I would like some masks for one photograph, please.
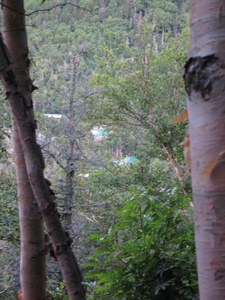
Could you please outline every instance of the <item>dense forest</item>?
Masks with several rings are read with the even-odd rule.
[[[29,46],[30,70],[36,89],[33,95],[35,113],[38,129],[37,139],[45,158],[45,175],[48,179],[52,196],[57,205],[61,221],[73,239],[72,246],[84,274],[87,291],[87,299],[119,299],[150,300],[165,299],[198,299],[190,171],[185,163],[182,144],[187,128],[187,120],[173,124],[169,123],[183,112],[185,105],[185,92],[183,80],[184,66],[188,54],[189,32],[189,8],[187,0],[72,0],[48,0],[44,1],[26,0],[26,17]],[[16,299],[17,292],[20,288],[19,267],[20,231],[19,233],[14,161],[12,148],[9,110],[2,91],[1,98],[0,151],[0,200],[1,204],[0,217],[1,232],[0,237],[0,299]],[[57,261],[46,253],[47,267],[47,290],[52,299],[69,299]]]

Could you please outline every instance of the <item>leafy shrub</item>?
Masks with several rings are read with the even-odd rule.
[[[89,257],[89,261],[86,264],[90,269],[88,276],[89,280],[88,285],[93,291],[92,296],[88,299],[126,299],[145,300],[149,299],[154,300],[161,299],[197,299],[197,282],[192,215],[189,203],[189,197],[176,195],[176,191],[157,191],[151,186],[143,193],[138,193],[134,190],[130,191],[134,196],[129,200],[125,201],[124,205],[117,212],[118,220],[112,228],[109,228],[107,234],[94,234],[89,237],[95,244],[94,254]]]

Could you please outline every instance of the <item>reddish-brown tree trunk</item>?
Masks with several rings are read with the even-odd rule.
[[[25,64],[27,73],[29,65],[28,54],[28,49],[23,35],[23,40],[17,39],[17,35],[22,31],[26,36],[26,29],[23,21],[24,17],[23,0],[5,0],[2,6],[4,35],[7,47],[9,48],[13,58],[18,55],[14,46],[14,40],[16,40],[18,53],[23,54],[18,61],[13,62],[10,69],[9,57],[2,40],[0,42],[0,71],[1,79],[5,88],[8,101],[9,101],[13,123],[18,133],[18,138],[22,151],[28,178],[34,196],[38,205],[39,210],[45,223],[52,242],[54,251],[60,266],[69,296],[71,300],[81,300],[85,299],[85,290],[82,284],[83,278],[75,258],[70,247],[70,242],[62,228],[55,205],[51,199],[47,185],[43,175],[43,163],[41,156],[40,147],[36,144],[35,129],[35,122],[33,116],[33,109],[31,96],[32,88],[32,84],[29,76],[23,77],[24,73],[20,73],[20,68],[14,70],[14,65],[18,63]],[[29,300],[32,298],[23,298]],[[37,236],[35,232],[34,238]]]
[[[44,237],[43,221],[38,209],[37,204],[30,185],[19,135],[16,126],[16,121],[12,116],[12,121],[13,139],[16,171],[20,229],[21,251],[20,277],[23,299],[28,300],[35,300],[45,299],[45,283],[46,279],[45,268]],[[28,107],[32,108],[29,87],[31,87],[31,82],[29,77],[27,52],[28,53],[26,32],[24,31],[25,25],[24,10],[22,1],[5,1],[4,4],[23,14],[16,14],[16,12],[3,7],[3,33],[13,62],[12,67],[17,79],[19,89],[24,96],[25,101],[30,104]],[[28,113],[30,120],[33,120],[32,110],[29,108]]]
[[[192,183],[195,219],[195,231],[199,285],[200,297],[201,300],[220,300],[225,299],[225,175],[225,88],[225,0],[207,0],[197,1],[191,0],[191,33],[189,57],[185,67],[185,81],[187,96],[187,104],[190,128],[190,137],[192,172]]]
[[[21,288],[23,296],[23,299],[30,300],[35,300],[45,299],[45,280],[46,282],[45,265],[44,240],[44,234],[42,217],[38,211],[37,204],[32,191],[27,174],[23,153],[20,142],[19,136],[15,126],[13,124],[13,138],[15,162],[16,170],[18,203],[19,211],[20,237],[21,250],[20,276]]]

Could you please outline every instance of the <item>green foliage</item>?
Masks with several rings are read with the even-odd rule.
[[[7,144],[6,141],[9,137],[10,127],[10,116],[6,101],[4,99],[0,98],[0,104],[1,108],[0,113],[0,117],[1,121],[0,126],[0,163],[7,163],[8,155],[6,149]]]
[[[67,5],[50,10],[48,13],[41,12],[30,15],[28,19],[29,24],[35,25],[27,27],[30,46],[30,57],[36,61],[36,66],[33,70],[33,75],[40,90],[36,92],[36,107],[39,111],[50,112],[49,105],[49,101],[60,108],[63,92],[63,88],[67,86],[68,82],[68,76],[66,76],[66,65],[70,63],[71,57],[74,53],[79,53],[84,61],[86,70],[91,72],[99,66],[98,57],[104,56],[104,52],[106,48],[113,50],[117,57],[121,56],[126,57],[129,51],[135,49],[139,51],[141,38],[140,33],[144,27],[151,26],[151,31],[148,31],[148,39],[154,42],[155,47],[160,50],[169,38],[177,36],[186,25],[185,19],[187,19],[188,7],[185,0],[179,1],[136,1],[130,0],[122,1],[115,1],[90,0],[86,1],[77,1],[75,6]],[[46,9],[58,4],[57,0],[47,1],[43,3],[32,0],[27,0],[25,4],[28,13],[40,9]],[[83,51],[76,51],[79,47]],[[66,5],[66,0],[61,2]],[[139,13],[143,10],[143,14]],[[41,102],[38,99],[40,96]]]
[[[1,226],[0,240],[9,241],[9,242],[17,244],[19,240],[18,215],[16,200],[16,190],[14,172],[12,172],[11,163],[12,165],[11,157],[7,150],[12,148],[10,140],[11,131],[9,110],[7,104],[5,100],[1,99],[0,102],[1,106],[0,115],[1,122],[0,127],[0,186],[0,207],[1,205],[0,214],[0,228]]]
[[[184,190],[172,164],[174,160],[184,179],[182,183],[186,190],[190,192],[190,179],[184,170],[182,149],[179,145],[184,135],[186,124],[169,125],[169,121],[178,115],[183,109],[185,98],[182,75],[188,47],[188,32],[186,28],[188,12],[187,0],[172,1],[164,0],[112,0],[76,0],[77,6],[67,5],[60,6],[47,12],[30,14],[27,23],[35,26],[27,26],[30,48],[32,77],[39,88],[34,95],[36,114],[43,139],[42,143],[47,164],[46,177],[53,179],[53,188],[57,195],[58,208],[63,210],[67,193],[65,176],[71,143],[75,144],[74,167],[75,174],[73,183],[74,195],[72,206],[73,217],[71,227],[72,235],[77,239],[74,247],[80,261],[84,262],[84,271],[88,272],[87,281],[89,299],[135,299],[196,299],[197,290],[192,215],[189,205],[190,196],[183,196]],[[15,183],[9,179],[7,174],[2,173],[0,194],[3,207],[0,215],[3,243],[18,241],[18,220],[15,202]],[[50,295],[68,300],[61,276],[49,274],[54,280],[49,283]],[[78,59],[73,110],[68,111],[68,100],[71,95],[71,59],[74,55]],[[137,164],[123,166],[112,161],[112,154],[119,150],[122,155],[136,155],[141,160]],[[28,13],[41,9],[46,9],[58,4],[57,0],[46,1],[26,0],[26,9]],[[111,134],[96,144],[90,134],[92,127],[105,124],[105,130]],[[70,115],[73,123],[69,125],[67,117],[59,122],[44,117],[42,113],[54,113]],[[2,287],[6,286],[9,278],[3,266],[1,276],[5,276],[5,280],[0,283]],[[0,130],[0,137],[6,132],[5,125]],[[3,139],[0,139],[0,147],[4,148]],[[118,161],[124,157],[116,157]]]
[[[48,291],[49,294],[56,299],[60,298],[62,300],[69,300],[69,296],[64,293],[66,293],[65,288],[65,284],[64,282],[60,282],[59,287],[55,290],[57,291]]]
[[[1,171],[0,186],[0,203],[1,207],[0,214],[0,225],[1,227],[0,240],[6,240],[12,243],[18,243],[19,239],[19,225],[18,212],[16,200],[16,188],[15,183],[11,176],[2,172]]]
[[[92,288],[94,296],[87,299],[183,299],[196,299],[197,289],[193,232],[193,226],[188,197],[181,197],[175,193],[161,192],[157,192],[151,185],[144,193],[138,193],[134,190],[130,191],[133,196],[131,199],[125,201],[121,208],[117,211],[117,222],[104,234],[94,234],[88,237],[96,244],[96,248],[86,264],[91,268],[88,277],[89,279],[88,286]]]
[[[188,43],[188,30],[184,30],[184,32],[176,39],[170,41],[160,53],[154,53],[153,46],[142,39],[138,53],[130,51],[130,58],[123,59],[119,59],[115,53],[109,49],[105,49],[105,54],[100,60],[101,68],[94,73],[89,83],[93,86],[99,88],[102,92],[91,98],[90,106],[92,106],[91,114],[87,117],[97,120],[103,124],[109,124],[115,132],[114,136],[118,136],[119,128],[133,136],[136,143],[135,152],[138,157],[143,157],[146,161],[153,157],[157,157],[161,159],[168,159],[166,152],[166,148],[180,165],[183,160],[183,154],[180,145],[183,138],[186,126],[186,122],[171,126],[169,122],[183,110],[185,101],[185,93],[183,85],[183,67],[187,55]]]
[[[192,215],[189,205],[190,197],[183,196],[185,191],[190,191],[190,179],[183,167],[183,154],[180,145],[184,135],[186,122],[172,126],[168,123],[184,109],[185,93],[183,86],[183,65],[187,56],[188,42],[188,32],[186,28],[178,37],[181,27],[177,24],[172,24],[175,17],[182,11],[180,2],[158,1],[137,1],[137,6],[125,11],[118,1],[103,1],[99,14],[84,14],[74,9],[63,11],[55,19],[52,12],[49,20],[44,22],[42,26],[30,32],[35,64],[34,74],[42,88],[37,93],[36,106],[40,112],[51,113],[65,113],[70,90],[71,54],[78,54],[79,62],[77,70],[74,111],[78,111],[82,101],[86,110],[82,117],[73,113],[73,125],[46,119],[40,116],[42,130],[46,137],[45,151],[54,154],[63,167],[67,165],[69,141],[76,141],[76,151],[81,152],[81,159],[75,160],[75,171],[74,184],[75,194],[73,208],[76,212],[73,218],[73,233],[76,238],[75,247],[84,266],[87,282],[89,299],[196,299],[197,290]],[[53,162],[50,157],[46,154],[50,167],[47,171],[57,184],[54,188],[57,192],[59,207],[63,207],[65,183],[62,178],[65,171]],[[140,159],[140,163],[130,166],[117,165],[113,163],[112,152],[117,149],[121,150],[122,155],[135,155]],[[111,133],[99,143],[94,143],[92,138],[84,133],[90,131],[92,126],[105,125],[104,130]],[[182,182],[176,177],[176,166],[184,178]],[[92,7],[93,1],[85,1],[82,5]],[[40,22],[40,18],[34,18],[34,22]],[[87,83],[84,89],[81,82]],[[85,96],[91,91],[91,97]],[[59,26],[57,19],[62,21]],[[51,52],[51,57],[45,54]],[[144,14],[138,10],[144,10]]]

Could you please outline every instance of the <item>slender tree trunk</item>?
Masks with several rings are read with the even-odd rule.
[[[38,205],[52,242],[54,251],[60,266],[69,296],[71,300],[85,300],[85,290],[82,284],[83,278],[75,258],[70,247],[70,241],[66,235],[59,220],[57,211],[54,203],[51,199],[43,174],[43,163],[40,148],[37,144],[35,134],[36,125],[33,118],[33,111],[31,95],[32,89],[32,84],[29,75],[26,83],[22,81],[20,76],[14,77],[19,74],[13,70],[15,69],[9,67],[10,60],[2,39],[0,41],[0,73],[2,81],[6,91],[6,95],[10,105],[11,113],[15,127],[18,131],[19,138],[25,162],[27,173],[32,191]],[[5,0],[3,4],[3,10],[4,34],[7,45],[12,53],[12,56],[16,56],[13,42],[16,38],[16,34],[19,34],[21,24],[23,24],[22,30],[26,35],[26,30],[24,25],[21,20],[24,16],[23,4],[23,0]],[[28,71],[28,48],[18,39],[18,51],[24,54],[20,59],[27,64]],[[15,19],[17,19],[17,27],[11,26]],[[30,300],[30,298],[25,298],[25,300]]]
[[[72,219],[72,204],[74,197],[74,188],[75,162],[74,157],[75,153],[74,149],[75,147],[74,143],[73,130],[69,130],[69,134],[72,136],[69,136],[69,150],[67,154],[66,178],[66,197],[64,207],[64,214],[63,218],[65,222],[65,228],[69,233],[71,229]],[[67,109],[67,115],[69,120],[68,125],[70,128],[74,127],[74,95],[76,87],[77,60],[76,57],[73,57],[72,62],[72,69],[70,89],[70,95],[68,100]]]
[[[38,209],[37,204],[32,191],[28,177],[19,135],[16,126],[16,122],[12,115],[13,143],[14,147],[18,200],[20,227],[21,253],[20,274],[23,299],[28,300],[35,300],[45,299],[45,283],[46,279],[45,268],[44,237],[43,221]],[[25,96],[28,107],[32,108],[31,96],[28,87],[32,86],[29,76],[27,53],[28,53],[26,32],[24,31],[25,25],[24,14],[18,14],[14,11],[3,8],[3,33],[9,50],[11,54],[13,63],[12,68],[17,79],[19,89]],[[20,13],[24,13],[24,10],[22,1],[5,1],[4,4],[11,7]],[[33,120],[32,110],[28,109],[29,120]]]
[[[174,158],[172,153],[170,149],[168,149],[168,148],[163,142],[162,146],[165,152],[168,157],[170,162],[173,167],[176,174],[179,180],[180,185],[184,195],[188,195],[188,191],[186,189],[184,185],[184,179],[181,173],[180,167],[179,166]]]
[[[63,218],[65,225],[64,227],[66,231],[70,232],[71,228],[72,220],[72,204],[74,197],[74,157],[74,143],[70,141],[70,152],[68,153],[69,157],[67,158],[66,175],[66,195],[64,207]],[[73,146],[72,148],[71,146],[72,144]]]
[[[43,174],[42,164],[40,157],[40,151],[33,134],[32,124],[27,117],[25,108],[23,95],[18,91],[15,79],[9,69],[5,71],[3,75],[4,79],[3,81],[5,87],[9,87],[7,91],[9,101],[12,114],[15,118],[21,142],[25,160],[28,175],[31,186],[40,211],[47,228],[50,237],[52,242],[54,251],[61,269],[68,293],[70,297],[70,300],[81,300],[85,299],[85,291],[82,282],[83,278],[75,258],[70,248],[70,242],[64,232],[61,224],[59,220],[57,211],[54,203],[51,199]]]
[[[194,205],[195,223],[195,230],[199,287],[201,300],[220,300],[225,299],[225,175],[225,96],[224,92],[225,84],[225,0],[207,0],[197,1],[191,0],[191,35],[189,57],[185,67],[185,83],[187,95],[187,104],[190,128],[190,138],[192,169],[192,184]]]
[[[20,234],[21,251],[20,276],[21,287],[23,299],[28,300],[35,300],[45,299],[45,283],[46,279],[45,268],[44,235],[43,224],[42,218],[38,210],[37,204],[32,191],[27,174],[23,153],[21,146],[20,141],[16,127],[13,124],[13,138],[15,162],[16,170],[18,202],[19,212]]]
[[[160,141],[163,149],[168,158],[170,163],[173,167],[178,179],[181,186],[182,191],[184,195],[188,195],[188,191],[185,187],[184,183],[184,179],[182,175],[181,169],[174,157],[173,154],[173,153],[168,147],[161,137],[159,138],[158,136],[158,138]],[[154,120],[155,114],[153,109],[151,107],[150,109],[150,115],[152,119],[153,120]],[[155,131],[161,135],[160,130],[160,128],[156,125],[154,126]]]

